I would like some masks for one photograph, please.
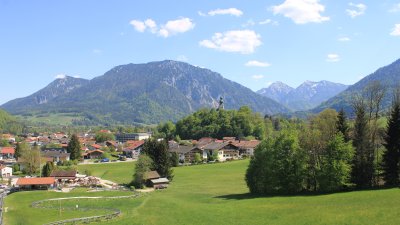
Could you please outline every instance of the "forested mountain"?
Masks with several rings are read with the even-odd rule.
[[[32,113],[36,114],[52,112],[67,112],[80,113],[89,119],[109,122],[134,123],[157,123],[161,121],[171,120],[175,121],[200,108],[208,108],[217,107],[219,98],[223,96],[225,108],[230,109],[237,109],[242,106],[247,105],[254,111],[266,114],[287,113],[288,109],[276,102],[266,97],[260,96],[244,86],[224,78],[219,74],[210,70],[194,66],[181,62],[168,60],[159,62],[152,62],[144,64],[128,64],[115,67],[101,76],[93,79],[78,88],[60,94],[53,98],[47,98],[39,104],[25,104],[25,102],[34,100],[33,96],[40,96],[38,92],[29,97],[10,101],[1,107],[14,114]],[[48,91],[46,87],[39,92]]]
[[[0,109],[0,133],[5,132],[18,133],[22,131],[22,125],[11,115],[4,111]]]
[[[352,96],[356,93],[362,93],[365,88],[372,82],[377,81],[385,88],[386,94],[382,102],[383,109],[386,109],[391,105],[393,89],[400,86],[400,59],[384,67],[380,68],[373,73],[365,77],[338,95],[328,100],[312,110],[312,112],[316,113],[321,111],[327,108],[332,108],[338,110],[342,108],[348,112],[352,112],[351,103]]]
[[[76,78],[68,76],[64,76],[63,78],[59,78],[55,80],[48,85],[44,88],[29,96],[28,97],[20,98],[10,101],[1,106],[3,108],[13,113],[25,112],[28,109],[40,105],[44,105],[47,103],[52,101],[53,99],[66,94],[89,83],[89,80],[84,79],[80,78]]]
[[[341,84],[327,81],[314,82],[310,81],[306,81],[295,89],[281,82],[276,82],[272,84],[267,88],[262,89],[256,92],[262,95],[273,99],[295,111],[299,111],[311,109],[317,106],[323,102],[343,91],[349,86]]]

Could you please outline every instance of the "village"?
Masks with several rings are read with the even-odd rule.
[[[0,148],[0,154],[2,189],[8,191],[45,190],[68,190],[78,187],[100,188],[113,190],[127,188],[119,184],[96,177],[91,175],[90,171],[78,171],[76,164],[121,163],[122,167],[124,162],[134,161],[138,159],[145,141],[152,137],[152,133],[136,133],[114,134],[108,130],[101,130],[96,133],[83,133],[77,134],[81,149],[81,157],[80,161],[72,160],[68,151],[69,135],[63,132],[34,134],[28,134],[17,136],[10,134],[2,134],[1,139],[4,146]],[[225,137],[220,140],[213,138],[205,137],[198,140],[187,140],[178,142],[173,140],[168,141],[168,150],[171,154],[175,154],[178,159],[178,166],[187,166],[195,164],[199,164],[223,162],[247,158],[253,155],[255,147],[261,142],[257,140],[239,140],[233,137]],[[16,149],[19,143],[25,143],[32,147],[37,146],[40,150],[39,159],[33,162],[38,164],[39,172],[32,174],[27,173],[29,167],[33,167],[26,157],[16,156]],[[145,176],[147,188],[162,189],[167,187],[169,183],[168,179],[159,175],[156,171],[149,171]],[[47,162],[58,166],[49,173],[45,175],[43,171]],[[115,136],[109,140],[97,136],[102,136]],[[161,138],[157,141],[166,141]]]

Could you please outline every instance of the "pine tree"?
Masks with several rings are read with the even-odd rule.
[[[336,126],[337,132],[341,132],[343,136],[345,142],[347,142],[350,140],[349,133],[349,127],[347,123],[347,118],[344,109],[342,108],[339,112],[337,117],[337,121]]]
[[[399,171],[400,137],[400,94],[398,91],[394,96],[389,120],[387,125],[386,134],[384,138],[384,144],[385,150],[383,154],[382,164],[384,180],[386,185],[391,186],[395,186],[399,184]]]
[[[82,155],[81,154],[81,146],[78,138],[76,134],[73,134],[68,144],[67,148],[67,152],[70,153],[70,159],[73,160],[77,160],[81,159]]]
[[[372,185],[374,170],[374,153],[370,143],[369,136],[368,121],[366,115],[365,106],[362,101],[360,101],[353,105],[356,116],[354,127],[353,145],[355,149],[355,154],[353,160],[351,179],[354,184],[359,188],[371,187]]]
[[[161,177],[166,177],[171,180],[173,177],[173,171],[171,168],[170,154],[168,150],[168,146],[167,142],[163,141],[158,141],[155,139],[151,139],[146,141],[143,147],[142,153],[146,154],[153,160],[154,164],[154,169],[158,172]]]
[[[55,166],[53,162],[46,162],[46,163],[43,167],[42,172],[42,176],[45,177],[49,177],[54,170],[55,170]]]

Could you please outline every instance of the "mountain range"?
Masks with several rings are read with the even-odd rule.
[[[198,67],[182,62],[166,60],[164,61],[141,64],[129,64],[114,67],[103,75],[90,80],[75,78],[67,76],[61,79],[57,79],[41,90],[27,97],[13,100],[6,103],[0,107],[11,113],[19,115],[30,114],[37,115],[51,113],[76,113],[87,119],[101,123],[108,122],[114,122],[130,124],[137,123],[152,124],[168,120],[175,121],[201,108],[208,107],[217,108],[220,96],[224,98],[224,105],[226,109],[237,109],[246,104],[255,111],[265,114],[289,113],[288,109],[270,98],[264,97],[239,84],[224,78],[219,74],[210,70]]]
[[[304,111],[309,110],[319,105],[323,102],[331,98],[348,88],[348,85],[340,84],[327,81],[314,82],[310,81],[306,81],[296,88],[293,88],[284,83],[280,82],[273,83],[268,87],[262,89],[256,92],[270,98],[282,104],[290,109],[294,111]]]

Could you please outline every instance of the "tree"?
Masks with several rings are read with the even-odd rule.
[[[147,155],[153,160],[154,164],[154,169],[158,172],[161,177],[166,177],[171,180],[172,180],[173,176],[173,171],[171,168],[171,163],[168,149],[168,145],[166,141],[158,141],[155,139],[150,139],[146,140],[143,146],[142,153]]]
[[[31,148],[26,151],[23,151],[23,153],[21,157],[23,162],[25,165],[24,172],[30,175],[36,174],[38,171],[41,165],[40,164],[40,150],[38,146]]]
[[[46,162],[46,163],[43,167],[42,172],[42,176],[45,177],[49,177],[51,174],[56,168],[56,167],[53,162]]]
[[[384,143],[385,151],[384,149],[382,164],[383,174],[383,178],[386,185],[391,186],[397,186],[399,183],[399,168],[400,146],[400,89],[397,89],[393,97],[392,105],[389,120],[388,118],[386,133],[385,131]]]
[[[18,142],[16,146],[15,153],[15,157],[18,161],[18,158],[22,156],[23,152],[27,151],[31,148],[30,147],[26,142]]]
[[[171,152],[170,155],[171,166],[174,167],[178,167],[179,165],[179,156],[177,152]]]
[[[159,132],[163,134],[163,138],[164,136],[167,140],[171,140],[174,139],[176,131],[176,129],[175,124],[174,124],[170,121],[165,122],[167,123],[161,124],[157,127],[158,131]]]
[[[141,154],[138,159],[137,163],[135,165],[135,172],[133,178],[132,185],[136,187],[134,188],[143,188],[145,185],[145,178],[146,180],[145,174],[150,171],[151,171],[154,166],[153,160],[147,155],[145,154]]]
[[[246,172],[246,181],[251,193],[260,194],[282,193],[289,194],[298,192],[304,190],[307,172],[307,155],[305,151],[300,148],[298,140],[297,133],[293,131],[284,131],[278,135],[278,137],[274,139],[270,137],[263,141],[255,150],[254,157],[251,159],[250,164]]]
[[[196,163],[196,164],[201,162],[202,161],[200,153],[195,153],[194,156],[194,163]]]
[[[115,140],[115,136],[111,133],[105,132],[103,132],[100,131],[96,133],[95,138],[95,139],[97,143],[101,143],[106,141]]]
[[[348,126],[346,114],[343,108],[339,111],[337,118],[336,128],[337,132],[340,132],[343,136],[345,142],[347,142],[350,140],[349,133],[349,126]]]
[[[369,132],[368,121],[366,115],[364,99],[356,96],[353,100],[353,107],[356,116],[354,124],[353,139],[353,145],[355,149],[355,153],[353,158],[351,178],[352,182],[359,188],[371,187],[373,183],[374,167],[374,152],[370,142],[369,136]]]
[[[351,143],[345,142],[343,136],[340,132],[329,142],[325,151],[322,157],[320,168],[318,172],[318,181],[319,187],[321,191],[337,191],[343,188],[344,186],[349,184],[349,180],[351,171],[351,162],[354,152],[353,148]]]
[[[78,138],[76,134],[74,134],[72,135],[67,147],[67,152],[70,153],[70,159],[73,160],[80,160],[82,156],[81,153],[81,146]]]

